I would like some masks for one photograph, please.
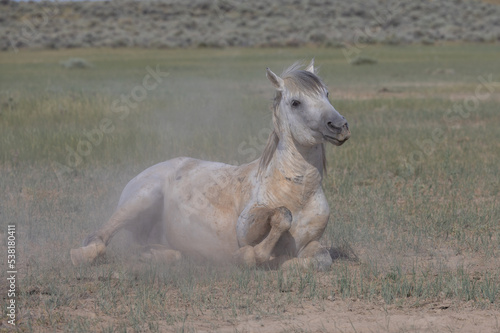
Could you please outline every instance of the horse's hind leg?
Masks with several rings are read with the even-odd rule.
[[[115,234],[124,227],[131,226],[135,224],[144,224],[145,228],[151,227],[151,223],[155,221],[143,220],[144,217],[153,216],[158,216],[153,211],[162,208],[163,198],[160,187],[148,184],[140,189],[129,198],[122,203],[107,222],[98,230],[87,237],[83,243],[83,247],[76,249],[72,249],[70,252],[72,263],[76,266],[87,263],[91,263],[99,256],[104,254],[108,243]]]
[[[267,227],[261,223],[267,223],[268,218],[270,217],[270,228],[269,232],[265,238],[257,244],[255,246],[247,245],[239,249],[236,255],[236,260],[241,263],[248,265],[262,264],[269,260],[276,244],[284,232],[288,231],[291,227],[292,217],[291,212],[285,207],[280,207],[273,210],[269,210],[269,215],[263,214],[259,217],[260,222],[254,220],[247,230],[248,232],[247,237],[250,236],[252,227],[256,226],[260,229],[265,229]],[[248,240],[244,243],[253,243],[247,239]]]

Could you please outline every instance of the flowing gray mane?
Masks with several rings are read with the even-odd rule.
[[[300,63],[295,63],[283,71],[281,77],[285,82],[288,90],[295,92],[301,91],[302,92],[311,95],[324,93],[327,89],[325,85],[322,81],[317,75],[306,70],[300,68],[304,66]]]
[[[281,77],[284,81],[287,89],[293,93],[300,92],[310,95],[318,95],[325,92],[327,89],[325,85],[319,77],[313,73],[302,69],[303,63],[297,62],[292,65],[283,71]],[[279,126],[280,113],[279,106],[283,95],[281,91],[276,91],[273,103],[273,130],[264,149],[260,160],[259,169],[259,174],[265,169],[267,168],[276,150],[279,140],[279,134],[282,130]],[[323,159],[323,169],[326,174],[326,158],[324,144],[321,144],[321,147]]]

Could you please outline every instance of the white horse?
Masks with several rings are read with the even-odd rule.
[[[122,228],[130,230],[138,242],[146,246],[148,256],[168,262],[179,259],[182,255],[222,262],[232,261],[249,265],[273,263],[312,265],[321,270],[328,269],[332,262],[329,252],[318,241],[326,228],[329,218],[329,207],[321,186],[325,165],[325,152],[324,145],[327,141],[339,147],[349,138],[350,132],[345,118],[338,113],[329,101],[327,88],[317,75],[312,61],[303,71],[297,63],[285,70],[280,77],[267,68],[267,76],[276,90],[273,109],[273,123],[274,129],[260,158],[248,164],[237,166],[182,157],[169,160],[150,167],[131,180],[123,190],[117,209],[108,221],[98,230],[86,238],[81,248],[71,250],[71,258],[74,265],[93,262],[95,258],[105,253],[106,246],[114,235]]]

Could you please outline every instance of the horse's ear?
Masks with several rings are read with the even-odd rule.
[[[283,79],[278,76],[274,73],[268,68],[266,70],[267,79],[268,78],[277,90],[282,91],[284,90],[284,83]]]
[[[305,70],[314,74],[316,74],[315,72],[314,63],[314,59],[313,57],[310,63],[306,68]]]

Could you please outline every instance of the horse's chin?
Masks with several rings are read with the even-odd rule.
[[[342,139],[344,140],[339,140],[331,136],[325,135],[324,136],[325,140],[330,143],[336,146],[340,146],[345,143],[348,139],[349,138]]]

